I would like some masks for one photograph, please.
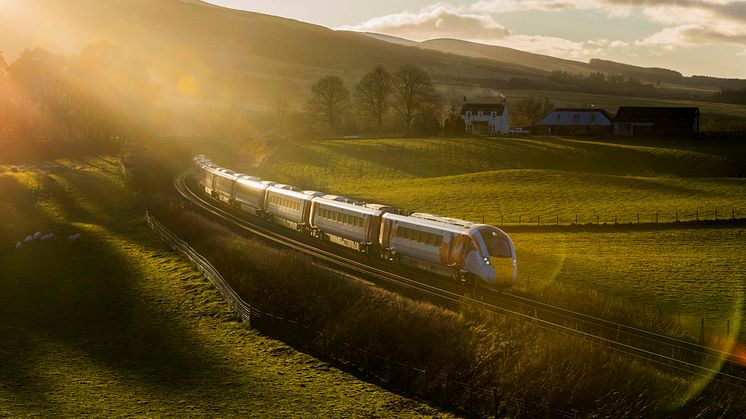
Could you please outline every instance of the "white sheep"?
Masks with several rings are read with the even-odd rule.
[[[16,249],[19,250],[23,247],[23,242],[20,241],[16,243]]]
[[[28,243],[32,242],[34,240],[33,236],[30,235],[25,238],[25,242]]]
[[[41,239],[43,235],[42,233],[37,231],[33,236],[33,240],[37,240]]]
[[[53,240],[56,237],[54,233],[50,233],[43,236],[42,235],[41,241],[49,241]]]

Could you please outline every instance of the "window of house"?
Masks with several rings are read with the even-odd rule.
[[[467,111],[466,113],[466,117],[469,118],[471,118],[472,114],[472,112],[471,111]]]
[[[496,111],[492,111],[491,114],[492,118],[495,118],[497,116],[497,112]]]

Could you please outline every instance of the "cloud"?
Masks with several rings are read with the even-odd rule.
[[[492,41],[507,37],[511,34],[506,28],[498,23],[489,15],[470,14],[448,4],[438,3],[424,8],[416,13],[406,12],[374,18],[358,25],[341,27],[337,29],[370,32],[377,32],[395,36],[399,36],[420,41],[429,39],[446,37],[471,40]]]
[[[574,59],[603,58],[617,58],[621,56],[662,55],[677,49],[713,44],[729,44],[746,46],[746,0],[502,0],[479,0],[472,3],[459,6],[444,3],[437,3],[415,12],[406,12],[377,17],[357,25],[338,28],[346,30],[377,32],[419,41],[436,38],[454,38],[508,47],[531,52]],[[629,42],[617,40],[593,39],[580,41],[567,39],[557,36],[534,35],[530,34],[512,35],[510,30],[497,21],[501,14],[512,12],[531,12],[554,13],[567,10],[577,10],[604,13],[610,17],[621,19],[642,17],[663,27],[658,32],[641,36],[639,40]]]

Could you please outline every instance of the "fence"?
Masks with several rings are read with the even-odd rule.
[[[558,214],[554,213],[534,214],[527,213],[517,214],[483,213],[466,212],[452,215],[459,216],[463,219],[501,226],[566,226],[589,225],[620,225],[653,224],[698,223],[705,224],[740,221],[746,220],[746,210],[734,207],[724,208],[725,207],[696,210],[651,210],[635,212],[605,213],[599,213],[591,211]]]
[[[501,395],[497,388],[480,386],[458,376],[454,377],[442,374],[430,374],[428,370],[391,358],[388,354],[372,353],[366,348],[359,348],[332,335],[291,319],[258,310],[242,299],[215,268],[202,256],[154,218],[150,213],[146,212],[146,220],[149,227],[159,238],[185,257],[210,280],[229,304],[251,328],[289,343],[306,352],[329,361],[350,372],[365,379],[448,408],[479,415],[511,416],[515,417],[545,415],[541,408],[530,406],[526,401]],[[555,412],[564,417],[577,417],[577,412]]]

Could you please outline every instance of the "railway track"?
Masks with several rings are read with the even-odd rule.
[[[258,219],[250,221],[249,217],[239,216],[236,211],[224,205],[205,198],[203,194],[192,189],[187,181],[191,169],[178,174],[174,179],[174,186],[181,196],[198,209],[242,231],[313,257],[331,271],[354,279],[385,286],[440,305],[455,308],[467,304],[496,314],[512,316],[532,322],[539,327],[586,340],[621,354],[655,364],[663,368],[739,386],[746,386],[746,369],[731,361],[732,354],[684,340],[629,326],[540,302],[499,290],[484,289],[465,295],[462,288],[457,291],[453,285],[447,286],[445,281],[435,281],[439,286],[424,282],[422,276],[393,266],[380,267],[370,261],[361,261],[356,255],[346,254],[340,249],[333,249],[286,231],[281,232],[274,226]]]

